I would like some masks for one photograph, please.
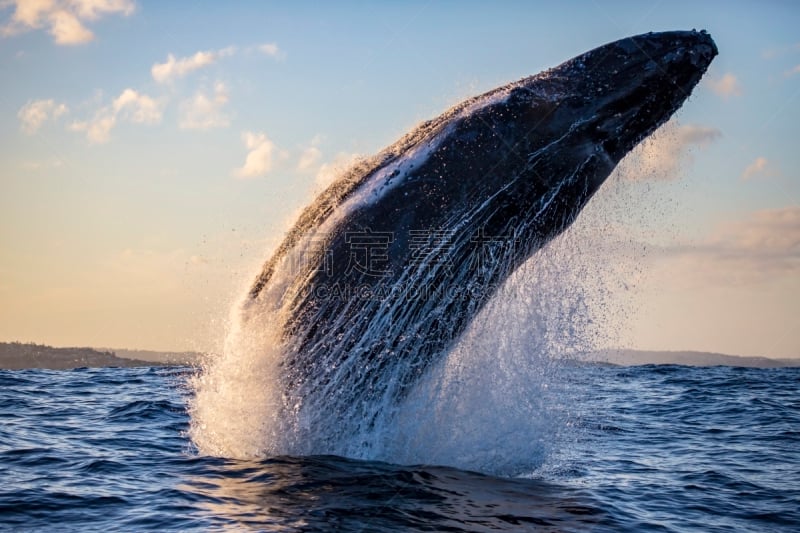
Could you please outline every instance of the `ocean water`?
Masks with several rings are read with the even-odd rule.
[[[192,368],[161,368],[0,371],[0,530],[19,531],[496,531],[748,531],[761,532],[800,531],[800,369],[697,368],[676,366],[615,367],[592,365],[564,365],[548,378],[558,390],[559,430],[529,436],[529,450],[516,434],[513,448],[503,441],[508,426],[536,428],[506,409],[495,412],[499,434],[481,429],[486,448],[517,454],[515,464],[532,464],[530,470],[510,476],[491,471],[477,472],[447,466],[395,464],[391,461],[354,460],[336,456],[269,457],[252,461],[201,456],[189,439]]]

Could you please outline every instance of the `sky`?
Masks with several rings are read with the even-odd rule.
[[[0,341],[164,350],[219,350],[228,312],[298,213],[333,175],[356,157],[377,152],[417,124],[465,98],[540,71],[607,42],[648,31],[708,29],[721,52],[678,116],[627,159],[588,209],[584,226],[603,221],[592,239],[612,242],[620,264],[636,263],[617,284],[626,310],[614,322],[618,345],[637,349],[694,350],[774,357],[800,357],[800,5],[795,2],[582,1],[578,2],[154,2],[139,0],[0,0]]]

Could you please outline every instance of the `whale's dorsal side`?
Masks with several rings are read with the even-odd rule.
[[[371,404],[399,400],[439,356],[443,355],[510,274],[541,247],[567,228],[623,157],[682,106],[718,51],[706,32],[686,31],[639,35],[604,45],[540,74],[523,79],[462,102],[435,119],[422,124],[383,151],[354,165],[308,205],[250,288],[245,314],[276,322],[287,348],[282,366],[285,401],[309,429],[307,438],[313,441],[316,427],[333,426],[356,429],[375,422]]]

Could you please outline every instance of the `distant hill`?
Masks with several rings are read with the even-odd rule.
[[[107,349],[115,353],[116,357],[137,360],[166,365],[198,365],[204,355],[197,352],[164,352],[145,350],[115,349]],[[104,348],[101,350],[108,350]]]
[[[604,350],[591,355],[588,360],[602,363],[606,363],[624,366],[632,366],[652,364],[671,364],[691,366],[731,366],[761,368],[796,367],[800,366],[800,359],[772,359],[764,357],[747,357],[705,352],[685,351],[646,351],[620,349],[616,350]]]
[[[100,351],[86,347],[57,348],[49,346],[27,343],[11,342],[13,343],[0,343],[0,369],[9,369],[13,370],[34,368],[59,370],[86,367],[125,367],[154,366],[153,362],[139,359],[118,357],[111,351]]]
[[[11,342],[7,343],[0,342],[0,369],[26,369],[30,368],[53,369],[69,369],[83,367],[124,367],[184,365],[195,366],[200,364],[203,355],[196,352],[164,352],[141,350],[117,349],[95,349],[86,347],[58,348],[30,343]],[[800,367],[800,359],[773,359],[762,357],[746,357],[704,352],[682,351],[646,351],[619,349],[599,351],[587,356],[586,361],[626,366],[654,364],[673,364],[691,366],[732,366],[762,368],[793,367]]]

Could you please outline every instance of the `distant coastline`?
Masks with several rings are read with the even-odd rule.
[[[587,361],[623,366],[658,365],[711,366],[730,366],[756,368],[769,368],[796,367],[800,366],[800,359],[774,359],[765,357],[739,356],[708,352],[690,351],[652,351],[621,349],[598,351],[587,357]]]
[[[0,346],[0,369],[12,370],[39,369],[66,370],[85,367],[137,367],[187,365],[198,364],[201,354],[190,352],[184,353],[97,349],[86,347],[73,347],[59,348],[32,343],[2,342]]]
[[[65,370],[84,367],[138,367],[161,366],[199,366],[204,354],[196,352],[164,352],[148,350],[139,350],[81,347],[54,347],[32,343],[10,342],[0,342],[0,369],[14,370],[29,369],[42,369]],[[618,349],[600,351],[589,354],[583,360],[590,363],[607,364],[622,366],[633,366],[654,364],[659,365],[669,364],[691,366],[732,366],[756,368],[800,367],[800,359],[774,359],[763,357],[747,357],[705,352],[687,351],[650,351]]]

